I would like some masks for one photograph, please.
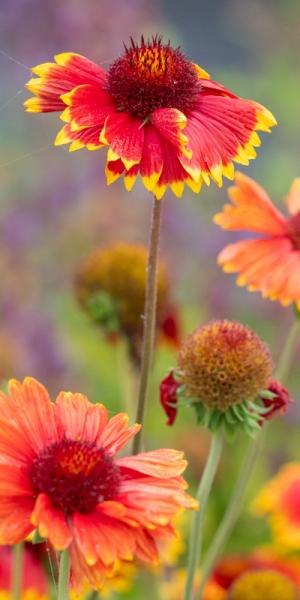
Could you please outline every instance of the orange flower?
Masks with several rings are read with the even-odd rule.
[[[201,68],[188,60],[179,48],[174,49],[156,36],[146,43],[142,36],[139,46],[131,39],[131,44],[107,71],[81,55],[73,53],[63,53],[55,56],[55,63],[45,63],[32,68],[33,73],[39,78],[31,78],[26,87],[36,96],[25,101],[27,112],[62,112],[61,119],[67,123],[59,133],[55,145],[70,143],[70,152],[85,147],[91,151],[108,145],[106,173],[108,185],[124,174],[125,188],[130,191],[139,173],[146,189],[153,192],[157,198],[162,198],[168,185],[176,196],[182,196],[185,182],[194,192],[199,192],[203,181],[209,186],[210,177],[221,187],[223,174],[232,180],[234,169],[232,161],[247,165],[256,155],[254,147],[261,145],[256,130],[267,131],[276,124],[274,117],[267,109],[253,101],[241,99],[219,84],[209,79],[209,75]]]
[[[219,254],[218,261],[223,268],[225,272],[236,272],[240,274],[237,280],[238,285],[247,285],[250,291],[260,291],[264,297],[280,301],[284,306],[294,303],[300,308],[300,178],[294,180],[290,191],[285,201],[290,215],[286,219],[272,203],[266,192],[255,181],[241,173],[236,173],[236,186],[229,189],[229,194],[232,204],[225,205],[224,210],[215,216],[214,221],[224,229],[252,231],[263,235],[257,239],[245,240],[229,245]]]
[[[283,466],[275,477],[267,483],[258,495],[253,506],[255,514],[267,515],[274,537],[274,541],[287,549],[300,549],[300,462],[292,462]]]
[[[115,455],[139,431],[140,426],[136,424],[128,428],[128,416],[122,412],[109,419],[106,408],[100,404],[92,405],[83,394],[61,393],[53,404],[45,388],[32,378],[26,378],[22,384],[15,380],[10,381],[8,398],[1,392],[0,401],[0,544],[14,544],[24,539],[37,527],[41,536],[48,539],[56,550],[69,549],[72,563],[72,580],[75,588],[86,584],[95,588],[101,587],[106,574],[111,574],[118,560],[130,560],[135,557],[153,563],[158,559],[156,542],[173,534],[172,520],[182,508],[196,508],[198,503],[185,493],[186,483],[180,476],[187,464],[179,451],[164,449],[116,459]]]

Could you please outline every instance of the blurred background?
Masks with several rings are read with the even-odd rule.
[[[22,103],[29,96],[23,86],[30,76],[29,66],[52,60],[54,54],[65,51],[76,51],[107,67],[118,56],[130,36],[161,34],[174,45],[180,45],[189,58],[204,67],[213,77],[242,97],[252,98],[270,108],[280,123],[271,136],[265,136],[257,158],[246,171],[264,185],[279,206],[295,177],[300,175],[299,54],[300,21],[298,0],[213,0],[209,2],[193,0],[83,0],[1,0],[0,7],[0,196],[0,275],[2,284],[0,298],[0,372],[3,378],[33,375],[45,383],[54,395],[62,388],[84,392],[94,401],[103,401],[113,412],[122,407],[127,373],[116,345],[109,344],[78,307],[73,291],[74,274],[81,260],[94,248],[115,240],[147,243],[151,203],[149,195],[138,182],[129,195],[120,180],[107,189],[104,176],[104,152],[77,152],[71,155],[63,148],[53,148],[53,141],[60,126],[56,115],[31,115],[24,112]],[[181,313],[183,333],[212,318],[227,318],[239,320],[251,326],[270,344],[275,362],[283,344],[287,327],[293,318],[293,311],[236,287],[233,276],[223,274],[216,264],[216,255],[235,235],[223,232],[212,223],[212,217],[226,202],[227,181],[223,188],[203,188],[200,198],[187,191],[182,201],[167,193],[164,204],[161,252],[169,267],[173,298]],[[175,350],[163,344],[158,348],[146,429],[148,447],[173,445],[185,449],[190,460],[190,479],[200,474],[207,447],[207,435],[193,427],[191,416],[182,411],[174,428],[168,430],[158,400],[158,383],[175,361]],[[264,477],[284,461],[295,456],[300,415],[296,402],[284,423],[274,426],[266,462],[261,464],[257,479]],[[265,533],[259,528],[245,527],[251,517],[246,514],[230,544],[233,549],[244,549]],[[221,472],[211,511],[211,528],[222,512],[229,492]],[[298,351],[290,377],[290,388],[296,400],[299,396]],[[235,472],[237,454],[228,451],[224,468]]]

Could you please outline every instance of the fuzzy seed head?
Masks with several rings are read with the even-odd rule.
[[[195,400],[197,399],[209,408],[225,411],[232,406],[240,404],[243,400],[254,401],[260,391],[267,388],[272,374],[272,360],[268,349],[261,339],[247,327],[239,323],[226,320],[214,321],[198,328],[183,342],[178,359],[178,365],[181,372],[181,383],[186,386],[186,394]]]

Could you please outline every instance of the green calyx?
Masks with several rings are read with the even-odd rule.
[[[223,430],[225,435],[228,440],[233,440],[238,432],[242,432],[247,434],[251,437],[255,437],[256,433],[261,429],[265,415],[269,412],[270,408],[263,405],[263,398],[272,399],[275,394],[264,389],[259,395],[255,401],[241,400],[241,402],[230,407],[223,411],[214,408],[210,408],[198,399],[187,396],[185,386],[181,386],[177,391],[177,396],[178,400],[177,407],[185,405],[192,406],[195,410],[198,424],[208,429],[214,434],[221,429]]]
[[[103,291],[95,292],[89,297],[86,308],[89,315],[92,320],[100,324],[104,328],[107,333],[114,333],[119,331],[120,329],[118,314],[118,309],[117,304],[107,292]]]

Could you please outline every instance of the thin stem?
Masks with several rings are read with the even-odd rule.
[[[193,588],[196,570],[199,563],[201,553],[205,513],[208,500],[219,462],[221,454],[223,442],[223,435],[220,431],[213,435],[210,451],[202,477],[199,484],[197,495],[197,499],[200,505],[200,510],[193,516],[188,558],[186,586],[185,589],[184,600],[192,600],[193,594]]]
[[[24,545],[21,541],[21,543],[17,544],[13,547],[13,552],[12,575],[11,588],[12,590],[12,600],[20,600],[21,596],[22,586],[23,564],[23,559]]]
[[[240,515],[243,506],[243,502],[250,479],[252,475],[263,446],[267,431],[267,422],[257,435],[254,441],[250,443],[249,448],[224,516],[205,558],[202,570],[201,584],[199,590],[199,598],[203,591],[207,580],[212,570],[217,559],[225,545],[229,536],[233,529]],[[293,322],[280,357],[275,375],[275,378],[283,382],[287,377],[293,354],[300,330],[300,320],[298,319]]]
[[[298,338],[300,334],[300,321],[299,317],[294,320],[289,332],[287,339],[279,359],[277,368],[276,373],[276,377],[280,382],[284,382],[287,377],[291,363],[294,351]]]
[[[142,359],[140,380],[138,398],[136,418],[137,422],[143,424],[144,419],[145,407],[148,395],[149,379],[152,363],[155,334],[156,315],[157,293],[157,277],[161,213],[162,201],[157,200],[154,196],[152,208],[152,218],[150,234],[148,259],[145,302]],[[136,454],[140,451],[142,439],[141,432],[134,438],[133,449],[133,453]]]
[[[64,550],[61,554],[60,559],[59,573],[58,584],[58,600],[69,600],[69,588],[70,566],[70,561],[69,554],[68,550]]]

